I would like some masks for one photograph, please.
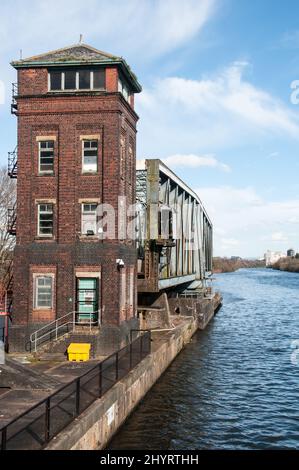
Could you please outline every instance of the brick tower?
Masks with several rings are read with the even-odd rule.
[[[10,332],[10,343],[13,350],[23,351],[28,344],[31,333],[55,320],[75,312],[77,323],[92,322],[94,328],[98,328],[98,350],[103,354],[119,347],[129,336],[130,329],[136,328],[136,250],[134,242],[125,236],[120,240],[118,236],[119,220],[119,196],[125,196],[128,205],[135,203],[136,129],[138,118],[134,110],[134,94],[141,92],[141,87],[125,60],[97,50],[84,43],[11,63],[19,74],[12,109],[18,120],[18,144],[17,161],[11,170],[13,176],[17,176],[17,206],[16,245],[14,259],[13,320]],[[98,227],[98,206],[107,203],[115,209],[115,237],[106,238]]]

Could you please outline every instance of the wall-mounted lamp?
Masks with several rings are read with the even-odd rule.
[[[125,266],[125,264],[123,260],[122,259],[118,259],[116,260],[117,266],[119,270],[124,268]]]

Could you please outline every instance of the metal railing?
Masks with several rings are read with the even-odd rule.
[[[96,312],[89,315],[89,320],[82,322],[78,322],[78,316],[80,313],[76,311],[72,311],[65,315],[42,327],[30,335],[31,350],[36,353],[38,348],[48,342],[55,341],[70,333],[75,331],[77,326],[88,326],[91,332],[93,326],[99,325],[100,319],[100,312]],[[93,319],[95,314],[98,316],[99,320],[95,321]]]
[[[18,87],[18,83],[12,83],[12,97],[11,112],[12,114],[16,114],[17,108],[18,107],[17,105]]]
[[[92,368],[83,375],[64,386],[12,420],[0,429],[0,450],[41,450],[56,436],[72,422],[95,401],[100,398],[120,380],[124,377],[146,357],[151,353],[151,332],[147,331],[125,347]]]
[[[10,235],[16,235],[16,227],[17,217],[16,202],[15,204],[12,208],[8,209],[7,216],[7,230]]]
[[[18,162],[18,157],[17,146],[14,151],[8,153],[8,175],[12,178],[17,178]]]

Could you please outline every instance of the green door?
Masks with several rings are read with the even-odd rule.
[[[89,324],[91,317],[93,322],[98,322],[99,298],[99,278],[79,278],[77,281],[77,303],[78,321],[81,323],[85,323]]]

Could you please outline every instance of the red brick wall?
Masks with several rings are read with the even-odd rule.
[[[122,257],[127,265],[134,266],[136,262],[135,244],[127,240],[121,243],[117,240],[102,242],[80,238],[81,226],[81,207],[80,200],[93,199],[109,204],[116,208],[120,191],[120,137],[122,130],[126,135],[126,152],[125,193],[128,197],[128,203],[133,203],[135,196],[135,182],[131,182],[135,169],[136,125],[138,117],[119,93],[114,93],[117,89],[117,69],[107,69],[107,87],[112,93],[87,93],[47,95],[48,78],[46,69],[29,69],[19,71],[18,130],[18,176],[17,241],[14,268],[14,321],[16,325],[44,322],[63,315],[75,309],[75,292],[76,272],[81,266],[92,271],[102,270],[101,297],[104,323],[116,325],[121,324],[119,301],[119,272],[115,260]],[[32,274],[34,269],[55,272],[56,293],[55,308],[50,312],[33,312]],[[82,145],[80,137],[86,135],[100,135],[98,171],[97,175],[82,175]],[[38,176],[38,146],[37,137],[55,136],[55,170],[53,176]],[[50,200],[54,203],[54,238],[47,240],[40,240],[37,235],[37,204],[38,200]],[[133,146],[134,153],[130,158],[129,145]],[[135,314],[131,311],[129,317]]]
[[[115,67],[108,67],[106,70],[106,88],[108,92],[117,92],[118,90],[118,77],[119,77],[117,68]]]
[[[47,69],[41,68],[31,69],[20,69],[18,72],[18,93],[21,95],[31,95],[46,94],[48,91],[48,74]]]

